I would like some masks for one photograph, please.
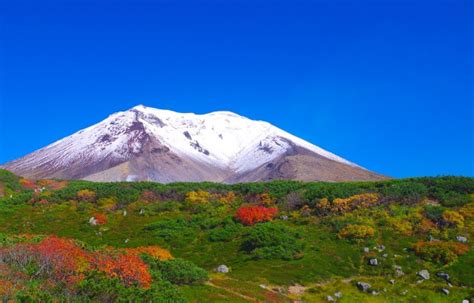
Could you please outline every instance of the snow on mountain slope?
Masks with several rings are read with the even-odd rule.
[[[86,178],[93,175],[95,179],[113,180],[129,180],[132,173],[139,175],[138,179],[148,179],[169,182],[173,181],[200,180],[220,181],[245,174],[266,164],[279,161],[295,151],[295,146],[327,161],[335,162],[354,169],[364,171],[364,169],[352,163],[263,121],[255,121],[230,112],[220,111],[201,115],[190,113],[180,113],[152,108],[139,105],[129,110],[113,114],[101,122],[78,132],[17,160],[7,163],[4,167],[20,174],[31,177]],[[187,170],[192,177],[186,177]],[[176,175],[180,168],[183,172]],[[252,178],[259,178],[253,174]]]

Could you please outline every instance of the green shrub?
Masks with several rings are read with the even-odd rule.
[[[301,252],[303,248],[302,244],[299,240],[299,235],[292,229],[288,227],[270,222],[259,224],[252,227],[245,240],[242,245],[242,249],[253,255],[257,259],[281,259],[288,260],[300,257]]]
[[[428,195],[428,188],[424,185],[420,183],[408,181],[397,181],[399,182],[390,183],[382,190],[382,194],[384,195],[386,200],[393,202],[397,202],[411,205],[419,202]]]
[[[117,279],[110,279],[106,278],[101,274],[94,272],[84,279],[79,285],[77,296],[81,302],[87,301],[98,302],[154,302],[159,303],[172,302],[183,303],[187,301],[174,285],[167,281],[163,281],[154,277],[154,281],[151,287],[147,289],[136,287],[126,287]]]
[[[440,222],[442,219],[443,212],[445,211],[445,208],[440,206],[432,205],[426,205],[424,209],[424,213],[427,218],[436,223]]]
[[[178,259],[174,259],[165,261],[154,260],[156,261],[146,260],[149,264],[152,271],[158,271],[163,279],[177,285],[183,285],[200,284],[208,280],[208,276],[207,271],[197,266],[193,263],[189,261],[177,258]]]
[[[230,241],[240,234],[240,233],[243,229],[242,225],[238,223],[231,223],[222,227],[210,230],[209,237],[210,241],[217,242],[226,242]]]

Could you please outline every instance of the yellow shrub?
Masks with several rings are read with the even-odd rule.
[[[334,199],[331,203],[325,198],[321,199],[316,205],[318,212],[324,214],[333,213],[337,213],[341,214],[360,208],[364,208],[376,205],[380,200],[379,194],[373,193],[357,194],[347,198],[338,198]]]
[[[83,189],[85,190],[79,190],[76,195],[79,200],[84,201],[94,201],[96,197],[96,193],[94,191],[87,189]]]
[[[474,203],[469,203],[460,208],[458,212],[465,218],[473,218],[474,216]]]
[[[372,227],[363,225],[348,224],[348,225],[343,228],[338,234],[339,239],[340,238],[359,239],[369,238],[374,236],[375,232],[375,231]]]
[[[109,197],[107,198],[103,198],[99,199],[97,203],[100,208],[107,211],[111,211],[115,209],[117,205],[118,201],[117,198],[113,197]]]
[[[193,191],[186,193],[186,196],[185,201],[194,204],[204,204],[209,203],[212,196],[211,195],[209,192],[201,190],[197,190],[199,191]]]
[[[443,222],[449,226],[460,227],[460,228],[464,226],[464,217],[458,212],[457,211],[445,210],[442,215]]]
[[[405,220],[400,220],[394,219],[396,220],[390,220],[390,225],[400,234],[408,236],[412,234],[413,230],[413,226],[409,221]]]

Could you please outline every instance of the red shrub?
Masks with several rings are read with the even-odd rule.
[[[235,217],[245,225],[252,225],[256,223],[261,222],[271,221],[275,217],[278,212],[278,208],[268,208],[261,206],[245,206],[239,208],[236,213]]]
[[[28,189],[36,189],[37,187],[35,181],[28,179],[23,178],[19,180],[20,185],[25,188]]]
[[[49,236],[41,241],[40,243],[33,246],[33,249],[37,252],[40,266],[44,268],[48,276],[52,276],[56,279],[74,284],[84,278],[84,272],[90,268],[90,264],[91,258],[88,252],[77,246],[73,240],[61,238],[54,236]]]

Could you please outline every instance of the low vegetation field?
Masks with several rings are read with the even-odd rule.
[[[97,183],[82,181],[28,180],[0,170],[0,299],[7,302],[321,302],[474,302],[474,253],[472,243],[474,232],[474,179],[458,177],[421,178],[375,182],[338,183],[279,181],[230,185],[207,183],[176,183],[166,185],[148,182]]]

